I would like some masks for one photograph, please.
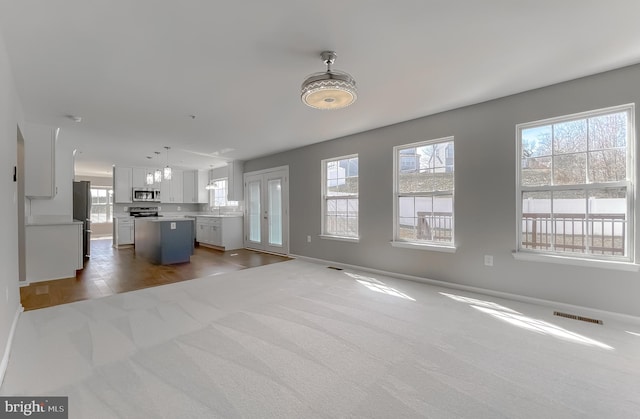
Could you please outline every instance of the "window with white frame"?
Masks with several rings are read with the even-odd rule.
[[[394,210],[395,216],[394,243],[402,243],[454,247],[454,137],[448,137],[394,147]]]
[[[351,155],[322,161],[322,189],[323,193],[322,224],[323,235],[355,239],[359,238],[358,219],[358,208],[359,204],[358,189],[358,155]]]
[[[111,187],[98,187],[94,186],[90,188],[91,196],[91,210],[90,219],[92,223],[112,223],[113,205],[113,191]]]
[[[228,183],[227,178],[219,178],[221,179],[216,179],[210,182],[208,188],[210,192],[209,197],[210,207],[223,207],[228,205],[227,197],[228,195]]]
[[[518,199],[518,250],[593,259],[618,259],[624,261],[633,261],[633,228],[632,224],[634,209],[634,105],[631,104],[517,125],[518,169],[517,195]]]

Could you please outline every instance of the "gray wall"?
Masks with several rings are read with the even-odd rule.
[[[640,273],[514,260],[512,252],[516,247],[516,199],[515,188],[516,152],[515,125],[520,123],[634,102],[640,98],[640,66],[633,66],[426,117],[245,162],[245,173],[287,164],[290,170],[290,253],[382,270],[621,313],[640,316]],[[455,136],[456,189],[455,194],[456,254],[420,250],[392,248],[389,243],[393,235],[393,146],[446,136]],[[360,243],[353,243],[320,239],[321,213],[321,159],[359,153],[360,211]],[[494,255],[494,267],[484,267],[484,254]],[[312,243],[306,243],[306,235],[313,235]]]
[[[92,186],[99,186],[112,187],[113,185],[113,181],[112,177],[106,177],[86,176],[82,176],[76,175],[74,180],[77,181],[90,181]]]

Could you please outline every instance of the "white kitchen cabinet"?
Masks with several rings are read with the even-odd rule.
[[[211,216],[197,216],[196,225],[196,241],[203,245],[229,250],[238,249],[243,247],[243,219],[241,216],[237,217]]]
[[[183,199],[185,203],[197,202],[197,171],[183,171]]]
[[[210,242],[210,224],[208,218],[200,217],[196,217],[196,241],[200,243],[204,243],[206,244]]]
[[[235,160],[228,163],[228,198],[227,196],[228,201],[244,201],[244,186],[243,182],[244,166],[244,161]]]
[[[50,224],[27,224],[26,229],[26,281],[31,282],[44,281],[65,278],[76,277],[76,271],[83,268],[82,222],[62,222]]]
[[[35,124],[26,124],[24,134],[24,153],[25,175],[25,195],[29,198],[53,198],[56,194],[55,159],[55,148],[57,139],[59,132],[59,128],[54,128],[47,126]]]
[[[183,203],[184,199],[184,195],[183,191],[184,187],[183,182],[183,171],[176,169],[172,169],[172,175],[170,180],[163,179],[160,186],[161,194],[161,203]]]
[[[207,203],[208,199],[206,187],[208,180],[208,175],[207,171],[201,170],[195,170],[191,171],[183,171],[183,203]]]
[[[124,217],[120,217],[118,218],[114,218],[115,223],[114,228],[116,234],[114,238],[114,244],[117,248],[119,246],[130,245],[134,245],[134,240],[135,222],[134,218]]]
[[[222,236],[222,223],[220,217],[197,217],[196,226],[197,230],[196,235],[196,241],[208,245],[219,247],[223,247]]]
[[[209,236],[210,244],[220,247],[225,247],[223,243],[222,236],[222,218],[212,218],[210,222],[210,234]]]
[[[137,188],[160,188],[160,182],[156,183],[155,180],[151,184],[147,184],[146,179],[148,173],[154,174],[156,170],[161,170],[157,168],[145,168],[133,167],[132,170],[132,187]]]
[[[28,203],[29,215],[37,217],[42,216],[69,216],[73,214],[73,186],[74,170],[73,151],[68,145],[57,142],[55,149],[55,191],[54,196],[48,197],[31,197]]]
[[[132,188],[150,188],[154,186],[146,184],[146,175],[148,170],[144,168],[133,167],[132,170]]]
[[[114,203],[132,203],[132,168],[114,166],[113,172]]]

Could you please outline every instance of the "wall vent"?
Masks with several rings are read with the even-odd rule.
[[[338,271],[342,271],[343,269],[338,267],[330,266],[326,267],[329,269],[337,270]]]
[[[571,319],[578,320],[591,323],[603,325],[603,321],[601,320],[585,317],[572,314],[555,311],[554,311],[553,315]]]

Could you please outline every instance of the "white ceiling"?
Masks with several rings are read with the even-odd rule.
[[[581,0],[440,0],[348,0],[337,2],[290,0],[250,1],[170,0],[3,0],[0,4],[0,32],[5,41],[18,90],[27,120],[61,127],[60,142],[79,150],[76,160],[77,174],[107,176],[113,164],[129,166],[163,166],[168,158],[162,146],[170,146],[169,161],[175,167],[206,168],[223,164],[228,159],[248,159],[379,127],[619,67],[640,62],[640,2],[636,0],[585,1]],[[349,72],[357,79],[359,99],[352,107],[337,111],[318,111],[302,105],[299,95],[300,84],[308,74],[325,69],[318,54],[327,48],[338,52],[335,68]],[[75,123],[65,115],[82,116],[82,123]]]

